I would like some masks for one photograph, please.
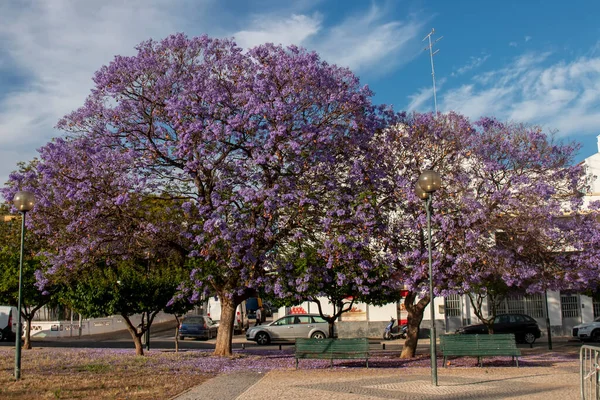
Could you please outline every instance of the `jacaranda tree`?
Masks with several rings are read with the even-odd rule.
[[[455,207],[456,213],[446,215],[447,224],[460,234],[443,243],[446,253],[455,257],[445,285],[441,289],[458,290],[469,295],[476,314],[492,331],[497,304],[509,293],[539,293],[549,289],[584,290],[597,285],[598,275],[598,248],[594,245],[600,237],[597,206],[584,208],[582,195],[587,189],[587,179],[583,165],[573,163],[577,145],[558,143],[539,128],[513,123],[502,123],[494,119],[484,118],[473,125],[477,133],[472,140],[472,155],[469,166],[472,173],[470,182],[454,186],[461,196]],[[484,314],[479,301],[483,295],[488,299],[488,314]],[[456,216],[464,213],[472,214],[468,226]]]
[[[280,258],[273,286],[266,286],[279,296],[292,299],[297,303],[304,301],[315,302],[321,315],[329,324],[329,333],[331,337],[334,333],[334,322],[344,313],[350,311],[355,302],[363,302],[379,305],[399,300],[401,282],[395,276],[395,270],[390,263],[380,239],[385,232],[385,226],[377,216],[376,201],[376,188],[372,187],[370,154],[366,153],[354,161],[355,172],[346,176],[353,178],[346,180],[340,177],[338,188],[329,188],[328,193],[323,193],[319,211],[322,229],[318,231],[303,231],[279,247],[278,254]],[[325,298],[333,307],[333,312],[325,315],[321,302]]]
[[[418,328],[425,308],[430,301],[427,291],[429,279],[426,222],[424,204],[414,193],[417,180],[423,169],[437,170],[442,176],[442,188],[434,194],[432,205],[433,282],[435,294],[466,293],[487,295],[494,293],[516,291],[538,292],[549,288],[580,287],[582,277],[597,274],[597,268],[581,261],[582,257],[597,259],[598,254],[591,244],[598,240],[581,240],[586,235],[597,238],[598,226],[592,214],[582,214],[580,191],[586,186],[582,166],[572,164],[576,146],[556,143],[539,129],[515,124],[503,124],[493,119],[485,118],[473,124],[461,115],[449,114],[412,114],[380,136],[381,152],[376,158],[382,162],[380,182],[380,203],[389,228],[389,234],[385,236],[399,275],[410,291],[405,301],[410,331],[401,357],[413,357],[416,349]],[[484,321],[488,321],[479,308],[476,312]],[[597,277],[584,283],[594,285]],[[510,240],[496,240],[505,237]]]
[[[63,229],[64,236],[81,237],[84,241],[69,240],[56,253],[53,263],[67,269],[73,265],[88,264],[94,251],[108,243],[126,253],[143,251],[147,244],[182,246],[187,256],[207,261],[193,273],[195,297],[209,290],[221,298],[222,313],[215,355],[231,355],[231,338],[236,306],[270,280],[279,244],[299,233],[300,225],[305,230],[322,230],[323,219],[311,217],[312,211],[319,208],[320,194],[336,186],[338,175],[353,173],[349,159],[369,141],[372,132],[382,128],[381,109],[371,105],[371,93],[349,70],[328,64],[317,55],[293,46],[287,48],[271,45],[262,45],[245,52],[230,40],[213,39],[206,36],[190,38],[178,33],[159,42],[148,41],[139,45],[133,57],[117,57],[94,75],[95,86],[84,105],[60,121],[58,127],[74,138],[78,151],[72,154],[70,141],[55,141],[37,171],[39,181],[49,179],[63,187],[46,200],[45,211],[59,213],[63,221],[56,225],[46,223],[46,230]],[[147,213],[150,207],[140,207],[158,197],[182,204],[174,221],[160,224]],[[67,158],[72,165],[67,177],[51,165],[56,162],[64,166]],[[93,190],[99,197],[79,205]],[[52,209],[53,201],[59,201],[63,207]],[[161,240],[168,231],[171,244]],[[87,169],[92,162],[99,171]],[[47,184],[39,184],[40,191],[47,189]]]

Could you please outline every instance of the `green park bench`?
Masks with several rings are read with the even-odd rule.
[[[516,360],[516,366],[519,366],[518,357],[522,355],[516,344],[514,334],[496,334],[492,335],[486,334],[453,334],[449,335],[444,335],[440,336],[440,345],[443,356],[444,367],[448,356],[470,356],[477,357],[480,366],[482,366],[482,357],[489,356],[512,356],[513,360]]]
[[[298,359],[329,359],[333,368],[333,359],[365,359],[367,369],[368,367],[369,345],[367,338],[352,338],[334,339],[330,338],[322,339],[316,339],[298,338],[295,343],[295,352],[296,370],[298,367]]]

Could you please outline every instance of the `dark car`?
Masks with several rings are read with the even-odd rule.
[[[217,336],[217,333],[219,324],[214,322],[209,316],[199,316],[195,315],[193,316],[187,316],[183,318],[179,328],[179,339],[183,340],[187,337],[191,338],[206,339],[210,339]]]
[[[537,321],[528,315],[520,314],[499,314],[494,318],[493,329],[495,334],[513,333],[517,342],[523,342],[529,344],[534,343],[537,338],[540,338],[541,334]],[[456,330],[456,334],[487,334],[489,329],[483,324],[476,324],[463,327]]]

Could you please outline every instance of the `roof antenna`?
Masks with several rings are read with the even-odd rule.
[[[439,38],[432,42],[432,36],[436,31],[432,28],[431,32],[427,35],[426,35],[422,41],[428,40],[429,45],[423,49],[425,50],[429,50],[430,56],[432,76],[433,86],[434,106],[436,117],[438,113],[437,103],[436,90],[436,86],[434,66],[433,56],[439,52],[440,49],[433,51],[433,45],[443,38],[443,36]]]

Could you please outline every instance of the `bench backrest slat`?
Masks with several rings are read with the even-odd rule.
[[[487,334],[481,335],[462,335],[456,334],[454,335],[444,335],[440,336],[440,344],[443,352],[445,350],[468,349],[475,352],[479,349],[483,350],[487,349],[508,350],[517,349],[514,334],[499,334],[491,335]]]
[[[369,344],[367,338],[354,338],[334,339],[330,338],[320,339],[314,339],[300,338],[296,340],[295,347],[296,351],[305,352],[303,351],[318,352],[351,352],[368,351]]]

